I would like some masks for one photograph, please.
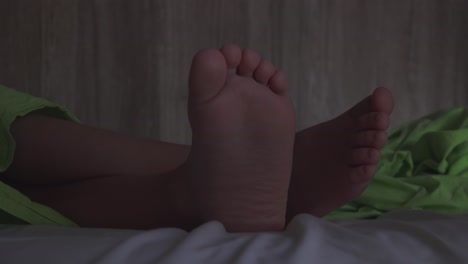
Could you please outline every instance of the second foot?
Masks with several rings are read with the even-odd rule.
[[[374,175],[380,156],[380,149],[386,144],[387,136],[386,131],[389,126],[389,117],[393,109],[393,99],[390,91],[384,88],[378,88],[369,96],[340,116],[332,120],[304,130],[297,133],[295,140],[293,170],[290,187],[288,205],[288,220],[298,214],[306,213],[321,217],[357,198],[367,187]]]

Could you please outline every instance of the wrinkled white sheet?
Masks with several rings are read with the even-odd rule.
[[[128,263],[280,263],[440,263],[448,264],[468,263],[468,216],[447,216],[430,212],[414,211],[402,211],[387,214],[376,220],[364,220],[330,223],[308,215],[300,215],[293,220],[284,233],[244,233],[234,234],[226,233],[224,227],[218,222],[208,223],[189,233],[176,229],[160,229],[148,231],[46,227],[34,226],[0,227],[0,264],[19,263],[107,263],[111,264]]]

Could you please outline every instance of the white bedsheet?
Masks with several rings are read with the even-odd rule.
[[[161,229],[146,231],[100,229],[85,229],[31,226],[11,227],[0,227],[0,264],[19,263],[107,263],[111,264],[128,263],[296,263],[440,263],[448,264],[468,263],[468,216],[447,216],[430,212],[414,211],[402,211],[387,214],[376,220],[365,220],[330,223],[308,215],[300,215],[293,220],[284,233],[248,233],[234,234],[226,233],[224,227],[218,222],[208,223],[189,233],[176,229]]]

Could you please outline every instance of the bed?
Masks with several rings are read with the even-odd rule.
[[[159,229],[147,231],[100,229],[73,228],[38,226],[0,226],[0,259],[2,264],[19,263],[110,263],[114,264],[127,263],[293,263],[466,263],[468,259],[468,216],[451,216],[426,211],[410,210],[389,212],[374,220],[358,220],[331,222],[305,214],[295,217],[284,232],[248,233],[227,233],[220,222],[207,223],[188,233],[178,229]]]

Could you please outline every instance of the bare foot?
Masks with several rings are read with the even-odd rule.
[[[191,204],[195,204],[195,211],[198,221],[218,220],[222,222],[229,231],[268,231],[284,229],[289,184],[292,167],[292,159],[295,130],[295,115],[293,105],[287,93],[288,86],[285,74],[276,70],[271,63],[261,59],[258,54],[250,50],[242,50],[236,46],[227,46],[220,50],[202,50],[193,59],[189,85],[189,118],[192,129],[192,149],[186,164],[189,169],[188,189],[190,193]]]
[[[378,88],[374,92],[351,109],[334,119],[301,131],[296,134],[294,149],[294,158],[288,205],[288,220],[300,213],[306,213],[321,217],[358,197],[366,188],[374,176],[380,156],[380,149],[386,144],[387,138],[386,131],[389,125],[389,117],[393,109],[393,101],[391,93],[386,88]]]

